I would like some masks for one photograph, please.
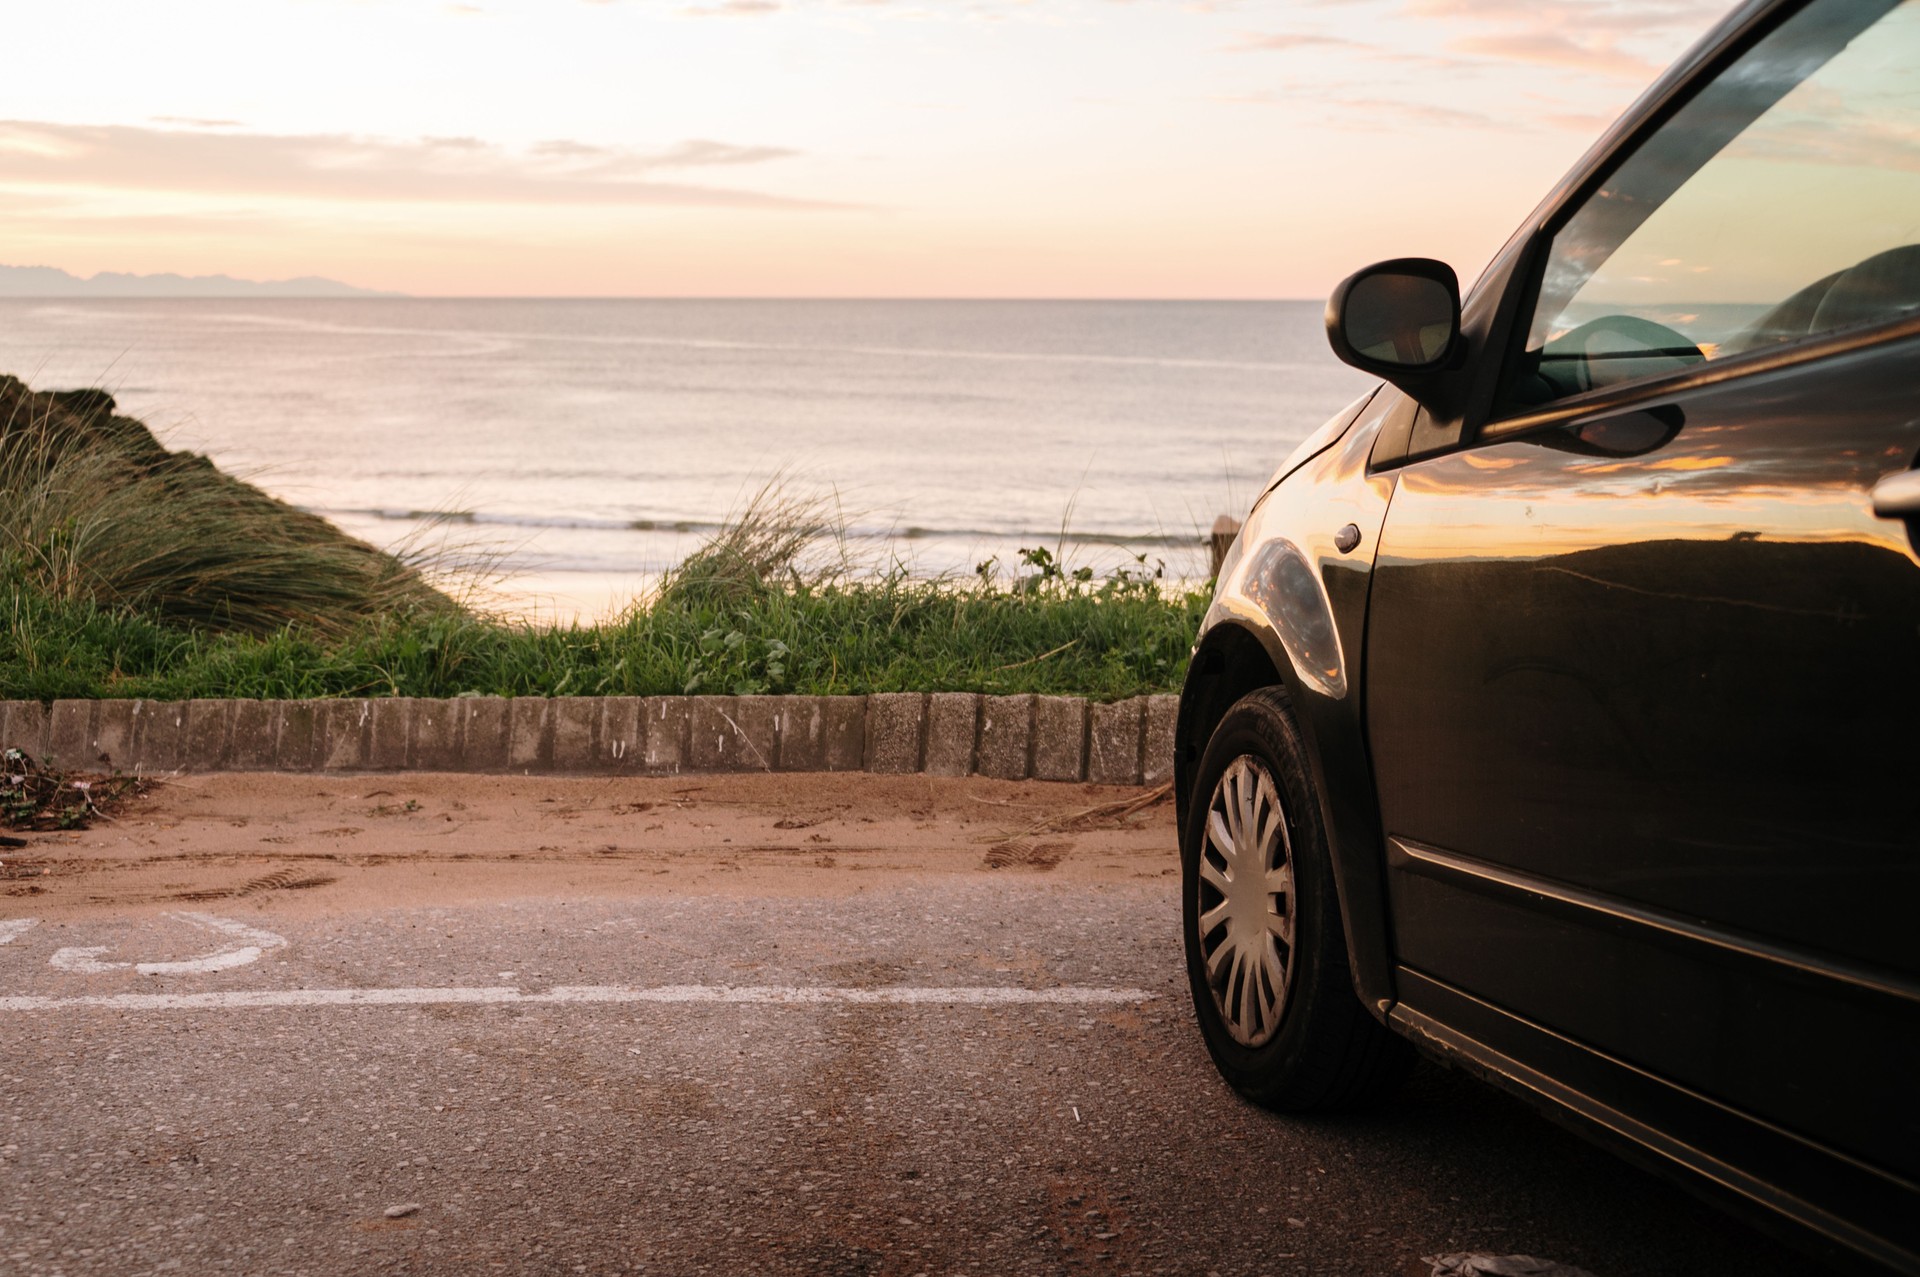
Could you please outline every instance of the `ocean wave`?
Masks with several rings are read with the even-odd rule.
[[[648,533],[711,534],[727,526],[721,521],[646,517],[621,519],[566,515],[515,514],[475,511],[442,511],[376,507],[372,508],[309,508],[307,512],[330,518],[369,518],[383,521],[465,526],[493,526],[509,528]],[[1111,529],[954,527],[911,525],[855,525],[848,526],[845,535],[854,540],[882,543],[936,540],[999,541],[1026,541],[1049,546],[1059,542],[1145,547],[1188,546],[1205,540],[1200,534],[1169,534],[1162,530],[1131,532]]]
[[[324,517],[348,516],[393,521],[423,522],[458,525],[488,525],[537,529],[612,530],[619,531],[712,532],[724,526],[721,522],[665,519],[621,519],[566,515],[527,515],[458,510],[442,510],[372,507],[368,508],[312,508],[307,511]]]

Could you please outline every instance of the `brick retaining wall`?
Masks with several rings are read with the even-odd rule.
[[[299,701],[201,700],[192,701],[80,700],[0,702],[0,747],[17,747],[66,768],[152,773],[176,771],[368,772],[410,770],[455,772],[660,775],[749,771],[858,771],[1158,785],[1171,777],[1176,696],[1159,695],[1100,705],[1075,697],[902,693],[827,697],[777,696],[382,699]]]

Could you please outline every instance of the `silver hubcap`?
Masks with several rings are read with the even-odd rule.
[[[1236,1043],[1259,1047],[1275,1035],[1284,1008],[1292,962],[1295,912],[1292,859],[1284,809],[1271,774],[1263,760],[1244,754],[1232,762],[1215,786],[1207,812],[1206,835],[1199,859],[1198,931],[1208,984],[1222,1020]]]

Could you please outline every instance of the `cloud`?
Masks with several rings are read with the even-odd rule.
[[[228,119],[172,116],[167,115],[148,117],[154,123],[199,129],[232,128],[242,127],[242,121]]]
[[[1370,58],[1457,71],[1491,63],[1517,64],[1622,79],[1647,81],[1691,38],[1706,30],[1720,13],[1716,0],[1628,0],[1600,5],[1587,0],[1399,0],[1397,17],[1453,29],[1459,33],[1419,41],[1433,52],[1411,52],[1374,39],[1365,40],[1308,32],[1244,33],[1224,51],[1243,52],[1347,48]],[[1309,0],[1318,9],[1355,11],[1370,0]],[[1387,15],[1377,15],[1375,23],[1388,22]],[[1401,25],[1420,35],[1418,26]]]
[[[1869,172],[1920,172],[1920,142],[1902,120],[1842,107],[1828,113],[1792,115],[1766,120],[1734,141],[1725,152],[1727,157],[1856,169]]]
[[[1695,34],[1703,31],[1724,12],[1724,6],[1704,0],[1642,0],[1598,5],[1586,0],[1406,0],[1401,11],[1409,16],[1433,19],[1453,19],[1564,31],[1645,33],[1678,29]]]
[[[1643,81],[1651,78],[1686,39],[1704,31],[1719,14],[1717,5],[1701,0],[1656,0],[1600,5],[1573,0],[1406,0],[1401,12],[1408,17],[1449,24],[1472,24],[1482,30],[1448,39],[1444,48],[1456,53],[1514,63]]]
[[[1578,41],[1566,35],[1544,30],[1534,30],[1462,37],[1449,41],[1446,47],[1455,52],[1507,61],[1651,80],[1659,69],[1655,64],[1622,51],[1612,39]]]
[[[1518,121],[1478,112],[1434,104],[1379,98],[1332,98],[1316,95],[1333,114],[1332,123],[1339,127],[1364,131],[1383,131],[1399,134],[1411,129],[1441,127],[1452,129],[1506,130],[1518,127]]]
[[[683,4],[674,11],[681,17],[755,17],[771,15],[801,5],[784,0],[697,0],[697,2]],[[855,6],[865,8],[877,8],[889,6],[893,0],[834,0],[828,7]],[[589,4],[608,5],[623,3],[627,0],[585,0]]]
[[[779,12],[783,6],[778,0],[719,0],[718,3],[684,7],[680,11],[683,15],[698,17],[720,17],[763,16]]]
[[[744,146],[703,139],[691,139],[653,157],[653,163],[658,167],[725,166],[762,163],[792,157],[798,153],[789,149],[764,146]]]
[[[1583,135],[1596,137],[1615,122],[1615,117],[1603,114],[1567,111],[1551,111],[1536,117],[1539,121],[1553,128]]]
[[[1257,33],[1247,32],[1238,36],[1233,43],[1224,48],[1229,52],[1256,52],[1289,51],[1300,48],[1323,47],[1360,47],[1354,40],[1315,33]]]
[[[794,156],[791,149],[694,139],[653,154],[557,139],[518,151],[470,137],[394,140],[341,135],[283,135],[0,121],[0,183],[365,202],[621,205],[814,208],[846,207],[734,188],[664,180],[660,176],[677,171],[756,165]]]
[[[1062,12],[1071,13],[1078,5],[1055,0],[952,0],[948,3],[932,4],[910,0],[690,0],[669,10],[674,16],[693,18],[728,17],[765,17],[777,14],[829,13],[854,10],[880,17],[916,22],[952,20],[998,22],[1021,20],[1044,23],[1056,22]],[[1244,0],[1103,0],[1107,5],[1168,9],[1200,17],[1240,10]],[[643,4],[647,0],[582,0],[593,5]]]

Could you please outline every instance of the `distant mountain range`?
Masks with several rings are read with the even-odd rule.
[[[278,297],[341,298],[395,297],[403,294],[374,291],[319,277],[306,277],[277,281],[251,281],[223,275],[185,276],[170,273],[147,275],[103,271],[86,279],[53,267],[0,265],[0,298],[141,297]]]

